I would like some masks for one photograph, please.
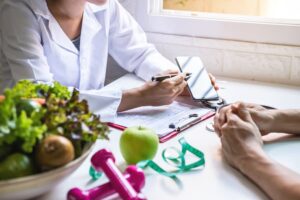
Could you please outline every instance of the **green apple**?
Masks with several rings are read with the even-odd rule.
[[[120,149],[123,156],[123,157],[128,164],[135,164],[143,160],[148,160],[153,159],[156,153],[158,148],[159,140],[157,135],[154,130],[144,127],[140,126],[136,126],[134,127],[130,127],[124,130],[121,136],[120,141]]]

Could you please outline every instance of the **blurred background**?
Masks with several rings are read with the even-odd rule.
[[[284,84],[295,85],[300,85],[300,0],[118,0],[132,15],[144,29],[148,37],[149,42],[154,44],[160,52],[170,60],[174,62],[174,58],[181,55],[192,56],[200,56],[207,70],[217,76]],[[107,76],[106,82],[108,83],[126,73],[124,72],[112,58],[109,58]]]

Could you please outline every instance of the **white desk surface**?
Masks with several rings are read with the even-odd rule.
[[[176,183],[172,180],[156,173],[150,170],[147,171],[146,185],[143,192],[148,199],[162,200],[169,199],[175,200],[192,199],[236,199],[240,200],[269,199],[266,195],[251,182],[237,171],[228,166],[221,156],[219,138],[213,133],[206,130],[206,125],[213,119],[209,119],[185,131],[180,135],[165,143],[160,145],[159,150],[155,158],[155,162],[162,163],[161,152],[164,148],[172,146],[178,146],[178,139],[184,136],[189,143],[201,150],[205,153],[206,165],[204,169],[185,173],[178,176],[180,182]],[[272,106],[279,108],[300,108],[300,87],[296,87],[283,85],[278,85],[258,82],[219,78],[219,84],[221,87],[220,94],[229,102],[240,100]],[[288,139],[281,140],[269,143],[264,146],[265,150],[273,159],[286,166],[300,173],[300,159],[299,155],[300,149],[300,140],[294,137],[292,140]],[[89,159],[87,159],[82,166],[69,177],[50,192],[37,199],[52,200],[65,199],[68,191],[71,187],[90,188],[105,183],[108,179],[102,178],[95,182],[91,182],[88,174],[88,170],[90,165]],[[110,141],[98,141],[94,151],[104,148],[109,148],[115,155],[120,168],[124,168],[124,163],[119,150],[119,139],[121,132],[113,129],[110,135]],[[130,75],[126,75],[109,86],[116,87],[117,85],[128,84],[133,77]]]

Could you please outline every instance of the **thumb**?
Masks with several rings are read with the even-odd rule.
[[[246,107],[245,104],[241,103],[239,105],[238,103],[237,109],[237,113],[240,118],[244,121],[254,123],[252,119],[251,115],[249,111]]]

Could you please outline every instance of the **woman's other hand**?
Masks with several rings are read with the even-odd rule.
[[[216,82],[216,78],[210,73],[209,72],[209,77],[213,86],[214,86],[215,90],[218,91],[219,89],[219,87]]]

